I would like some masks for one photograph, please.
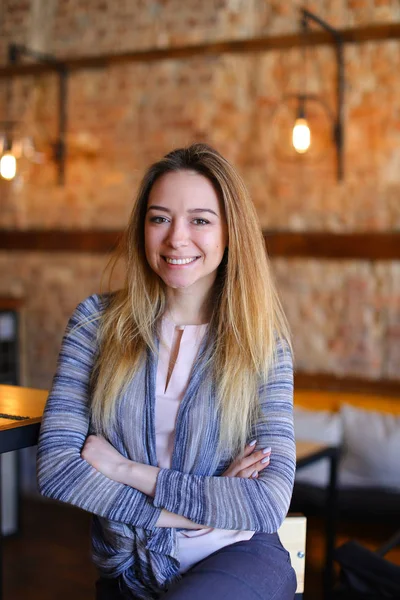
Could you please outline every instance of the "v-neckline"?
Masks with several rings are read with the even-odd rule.
[[[184,449],[182,443],[178,446],[177,441],[180,437],[180,431],[182,426],[183,416],[190,401],[193,397],[202,380],[201,374],[206,366],[207,361],[205,357],[207,353],[207,340],[208,336],[206,333],[201,342],[197,357],[196,366],[196,373],[193,365],[191,370],[187,387],[179,406],[176,419],[175,434],[171,460],[171,468],[174,469],[179,466],[180,454]],[[149,350],[147,357],[147,396],[149,400],[148,413],[148,423],[151,439],[148,450],[150,460],[152,465],[158,466],[156,450],[155,411],[156,401],[156,381],[158,362],[158,356],[160,341],[158,335],[156,341],[157,353],[155,354]]]
[[[184,333],[184,328],[176,326],[174,328],[170,352],[168,363],[167,375],[166,380],[164,386],[164,395],[166,394],[177,362],[181,347],[182,338]]]

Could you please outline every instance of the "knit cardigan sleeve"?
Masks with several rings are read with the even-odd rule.
[[[155,507],[146,495],[129,486],[115,482],[102,474],[81,457],[81,452],[89,431],[89,397],[90,377],[97,349],[96,333],[101,312],[99,296],[95,295],[88,298],[77,307],[69,322],[64,336],[58,361],[58,366],[44,412],[39,439],[37,458],[37,476],[39,492],[44,496],[74,505],[97,515],[134,526],[149,528],[153,528],[162,510]]]
[[[162,468],[157,477],[154,505],[182,515],[199,524],[223,529],[246,530],[270,533],[276,532],[282,523],[289,508],[293,487],[296,463],[293,418],[293,369],[291,353],[286,344],[278,343],[275,365],[265,385],[260,387],[260,399],[261,411],[265,418],[258,422],[253,433],[257,441],[257,450],[270,446],[272,450],[270,464],[259,475],[258,479],[249,479],[234,477],[200,476]]]

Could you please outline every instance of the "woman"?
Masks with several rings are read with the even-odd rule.
[[[188,148],[175,150],[149,168],[144,177],[117,260],[123,255],[126,262],[125,286],[116,293],[88,298],[77,307],[70,321],[62,345],[59,364],[43,418],[38,453],[38,485],[43,495],[78,506],[93,513],[93,556],[100,573],[97,589],[97,600],[131,598],[176,600],[186,598],[293,599],[296,585],[294,571],[276,533],[289,508],[295,469],[295,450],[292,419],[293,373],[287,326],[270,275],[263,240],[251,200],[237,172],[217,151],[201,143]]]

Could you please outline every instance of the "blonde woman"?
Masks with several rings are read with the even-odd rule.
[[[190,600],[237,599],[244,600],[293,599],[296,585],[294,571],[276,533],[288,510],[295,472],[295,449],[292,418],[293,374],[288,329],[269,271],[263,240],[251,200],[240,177],[226,159],[208,145],[195,144],[187,148],[175,150],[150,167],[144,177],[123,242],[114,260],[125,258],[126,272],[124,288],[115,293],[87,298],[77,308],[68,325],[43,420],[38,451],[38,485],[43,495],[78,506],[93,513],[93,557],[101,575],[96,587],[98,600],[143,599]]]

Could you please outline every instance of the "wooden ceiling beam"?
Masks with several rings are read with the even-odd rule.
[[[384,260],[400,260],[400,232],[350,233],[265,231],[264,236],[268,252],[271,257],[330,259],[335,260],[365,260],[369,261]],[[60,252],[85,253],[108,253],[115,247],[123,231],[93,230],[10,230],[2,229],[0,233],[0,250],[7,251]]]
[[[394,396],[400,397],[400,380],[388,379],[368,379],[346,375],[340,377],[331,373],[318,373],[296,372],[294,377],[295,385],[295,389],[337,391],[352,393],[358,393]],[[376,411],[380,408],[376,406]]]
[[[82,69],[102,69],[114,64],[118,64],[134,62],[151,62],[165,60],[183,60],[201,56],[217,56],[223,54],[239,54],[263,52],[288,49],[305,46],[334,45],[334,40],[328,32],[316,30],[310,32],[306,38],[300,32],[248,39],[205,43],[184,46],[161,48],[153,48],[142,50],[135,50],[119,53],[110,53],[88,56],[56,57],[58,62],[62,62],[71,71]],[[388,23],[386,24],[368,25],[361,27],[338,30],[343,39],[344,43],[362,43],[400,39],[400,23]],[[40,64],[32,62],[26,62],[21,64],[0,66],[0,78],[13,76],[34,75],[52,72],[55,68],[48,64]]]
[[[377,260],[400,260],[400,232],[341,233],[323,232],[272,232],[264,231],[264,237],[269,255],[273,257],[278,256],[297,258],[340,259]]]

